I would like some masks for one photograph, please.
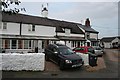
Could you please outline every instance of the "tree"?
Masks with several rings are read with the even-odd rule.
[[[15,5],[19,6],[21,2],[18,0],[3,0],[1,1],[2,5],[1,3],[2,11],[3,12],[12,14],[10,13],[19,13],[21,11],[26,11],[25,8],[15,8],[15,7],[11,9],[10,7],[11,5]]]

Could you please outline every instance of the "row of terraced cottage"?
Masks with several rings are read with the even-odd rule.
[[[51,43],[55,43],[58,41],[64,41],[67,46],[71,48],[73,48],[79,46],[98,46],[98,34],[99,32],[95,30],[90,26],[90,22],[89,18],[86,19],[85,24],[85,25],[78,23],[63,21],[52,19],[36,16],[27,15],[23,14],[14,14],[2,13],[2,21],[0,27],[0,36],[1,40],[0,47],[1,48],[5,49],[7,53],[12,52],[34,52],[35,48],[38,48],[38,52],[43,52],[45,47],[49,44]]]

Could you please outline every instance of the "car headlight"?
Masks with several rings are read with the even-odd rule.
[[[65,60],[66,63],[71,63],[73,62],[69,60]]]

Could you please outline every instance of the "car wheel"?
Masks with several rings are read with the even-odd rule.
[[[103,55],[100,55],[101,58]]]
[[[64,65],[62,61],[61,61],[59,65],[60,66],[60,70],[64,70]]]
[[[45,56],[45,60],[48,61],[49,61],[49,57],[46,55]]]

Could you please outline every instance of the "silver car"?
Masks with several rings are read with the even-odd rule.
[[[99,56],[101,56],[102,58],[103,53],[103,49],[98,46],[94,46],[96,47],[93,47],[96,55]]]

